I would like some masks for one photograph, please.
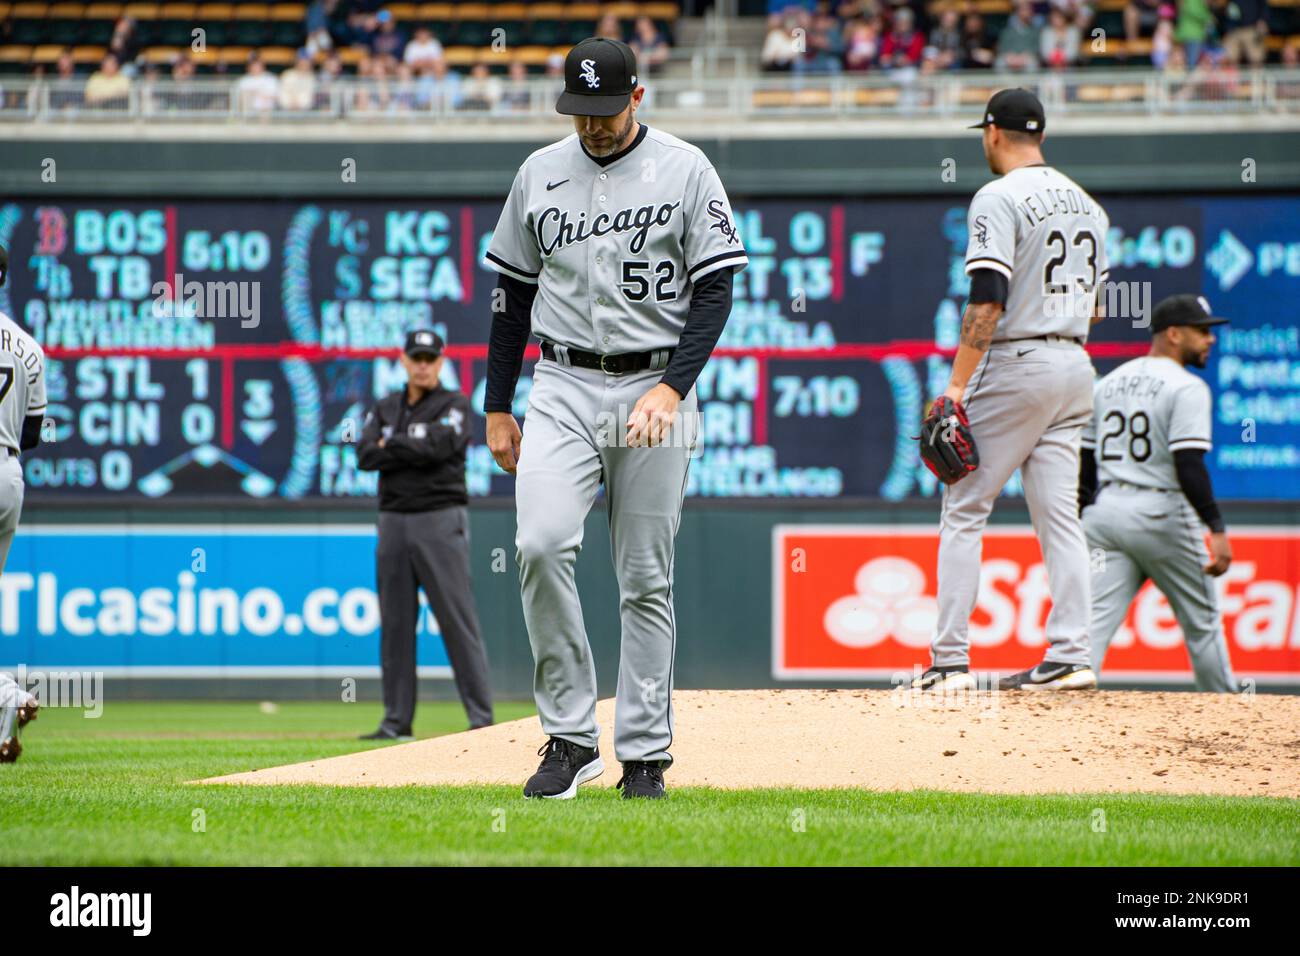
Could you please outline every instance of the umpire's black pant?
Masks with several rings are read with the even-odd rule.
[[[432,511],[408,513],[381,511],[378,517],[377,580],[381,614],[381,662],[385,713],[382,728],[397,734],[410,735],[417,694],[416,659],[416,630],[419,611],[418,588],[422,587],[439,624],[457,687],[472,728],[493,723],[488,664],[470,584],[468,509],[460,505]]]

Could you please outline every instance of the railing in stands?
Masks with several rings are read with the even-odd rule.
[[[1066,73],[997,75],[987,73],[902,77],[792,76],[718,79],[707,82],[677,78],[648,81],[643,115],[816,119],[856,117],[943,118],[977,114],[992,92],[1008,86],[1024,86],[1037,91],[1050,115],[1140,115],[1300,113],[1300,70],[1269,69],[1255,71],[1203,72],[1180,76],[1143,70],[1090,70]],[[256,122],[439,120],[474,121],[499,117],[552,118],[557,87],[552,79],[478,87],[463,81],[457,94],[416,83],[341,80],[328,84],[260,92],[234,79],[208,79],[183,82],[134,80],[124,95],[88,102],[85,83],[16,79],[0,80],[0,121],[61,122],[179,121]]]

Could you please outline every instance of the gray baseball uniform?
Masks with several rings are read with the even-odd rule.
[[[1095,450],[1099,495],[1084,512],[1083,524],[1089,547],[1097,552],[1092,583],[1091,651],[1094,670],[1100,671],[1109,643],[1124,619],[1135,594],[1149,578],[1166,597],[1182,630],[1199,689],[1227,692],[1236,691],[1213,580],[1202,571],[1205,562],[1204,525],[1180,489],[1173,453],[1183,448],[1211,450],[1211,395],[1207,384],[1170,357],[1147,356],[1129,361],[1107,375],[1096,385],[1093,416],[1084,431],[1083,446]]]
[[[46,407],[43,351],[31,335],[6,315],[0,312],[0,573],[2,573],[21,513],[24,493],[24,478],[19,458],[20,440],[24,421],[28,416],[43,415]]]
[[[1009,279],[1008,299],[990,347],[973,374],[962,399],[981,458],[978,470],[944,490],[938,566],[939,617],[932,652],[935,667],[969,664],[969,620],[978,595],[983,531],[995,499],[1019,467],[1028,507],[1047,567],[1052,605],[1044,630],[1050,645],[1045,659],[1063,664],[1088,664],[1088,555],[1077,512],[1078,451],[1081,432],[1090,415],[1093,367],[1082,346],[1090,327],[1096,288],[1108,275],[1105,244],[1109,222],[1106,213],[1082,188],[1052,167],[1037,165],[1017,168],[977,191],[969,209],[966,273],[992,268]]]
[[[712,165],[699,149],[657,129],[648,129],[640,142],[611,162],[597,163],[583,151],[576,133],[531,155],[519,170],[485,257],[493,269],[539,287],[531,312],[532,332],[555,348],[555,360],[543,359],[535,368],[517,471],[517,550],[524,614],[535,659],[535,696],[544,732],[590,748],[597,744],[595,671],[574,580],[574,564],[582,542],[584,522],[602,482],[606,490],[613,558],[620,589],[622,634],[614,747],[618,760],[670,761],[672,667],[676,637],[672,598],[673,554],[689,460],[699,434],[694,388],[680,402],[681,417],[664,446],[625,448],[625,423],[638,399],[661,379],[670,349],[677,346],[690,307],[692,283],[721,268],[747,265],[726,193]],[[652,369],[618,375],[573,366],[567,359],[570,348],[605,355],[664,350]]]

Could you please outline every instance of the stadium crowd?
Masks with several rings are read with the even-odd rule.
[[[506,54],[493,68],[481,61],[462,71],[450,66],[442,43],[430,27],[416,24],[409,30],[374,0],[315,0],[307,8],[300,47],[292,65],[277,73],[270,68],[263,53],[253,49],[245,63],[232,65],[222,60],[202,68],[207,76],[237,75],[236,94],[243,114],[314,111],[328,107],[332,87],[345,78],[360,81],[348,84],[349,112],[399,113],[426,110],[439,103],[451,110],[505,112],[528,109],[530,66]],[[143,56],[147,47],[138,40],[136,21],[125,15],[116,21],[106,52],[89,77],[83,77],[71,47],[63,49],[49,71],[43,63],[32,68],[37,77],[65,81],[51,99],[55,105],[116,108],[124,107],[134,84],[149,91],[155,109],[203,108],[213,94],[194,82],[199,77],[198,58],[180,51],[164,64]],[[651,18],[643,15],[627,21],[608,13],[596,23],[594,35],[622,39],[636,51],[643,72],[657,74],[669,57],[670,39]],[[541,75],[563,79],[564,57],[554,51],[538,69]],[[84,79],[84,88],[75,96],[65,88]]]
[[[1107,52],[1108,32],[1096,25],[1096,12],[1087,0],[1016,0],[1004,25],[995,32],[970,0],[930,3],[921,0],[794,0],[770,0],[767,32],[761,53],[762,69],[773,72],[826,73],[884,71],[925,74],[958,69],[996,69],[1013,73],[1072,69],[1087,63],[1097,54],[1106,54],[1108,63],[1123,65],[1135,40],[1150,39],[1149,62],[1158,70],[1181,71],[1211,64],[1263,66],[1269,54],[1265,41],[1271,30],[1268,0],[1129,0],[1122,12],[1122,44]],[[1300,61],[1295,43],[1278,50],[1280,62],[1294,67]]]

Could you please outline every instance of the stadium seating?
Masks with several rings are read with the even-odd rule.
[[[199,29],[206,51],[191,54],[202,72],[239,70],[255,48],[271,65],[290,64],[305,41],[306,3],[237,2],[119,3],[0,3],[0,72],[27,73],[35,66],[55,63],[62,49],[71,47],[77,64],[95,64],[104,56],[118,18],[125,16],[135,20],[144,63],[165,64],[180,51],[189,51]],[[628,25],[636,17],[649,15],[669,38],[681,11],[676,2],[565,3],[529,2],[457,3],[392,3],[384,6],[407,33],[428,26],[443,44],[449,65],[466,68],[482,61],[502,70],[515,58],[539,71],[553,52],[565,52],[574,42],[591,35],[600,16],[611,12]],[[503,29],[513,56],[504,58],[490,48],[498,29]],[[363,48],[343,47],[338,51],[346,66],[355,66],[365,55]]]

